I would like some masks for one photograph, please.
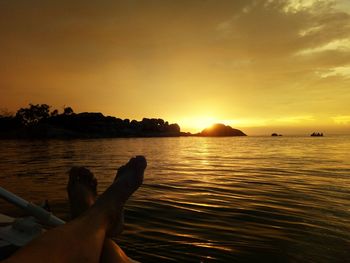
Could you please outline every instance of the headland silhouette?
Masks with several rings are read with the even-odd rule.
[[[213,125],[212,126],[205,129],[200,133],[198,134],[201,136],[212,137],[216,137],[235,136],[246,136],[246,134],[241,131],[237,129],[235,129],[230,126],[219,123]]]
[[[211,136],[215,137],[222,136],[247,136],[241,131],[222,124],[215,124],[199,133],[195,134],[181,132],[180,126],[176,123],[169,124],[169,122],[159,118],[144,118],[140,121],[127,119],[123,119],[111,116],[105,116],[101,113],[97,112],[89,112],[75,113],[71,107],[65,107],[61,113],[56,109],[52,110],[50,106],[46,104],[30,104],[25,108],[21,108],[14,114],[0,114],[0,139],[51,139],[98,138],[133,137],[168,137],[191,136]]]
[[[50,106],[46,104],[29,104],[29,107],[19,109],[15,115],[0,116],[0,138],[93,138],[128,137],[163,137],[180,136],[181,134],[179,125],[175,123],[173,124],[158,118],[144,118],[140,121],[118,118],[111,116],[105,116],[101,113],[87,112],[79,113],[75,113],[71,107],[65,107],[61,114],[56,109],[50,112]]]

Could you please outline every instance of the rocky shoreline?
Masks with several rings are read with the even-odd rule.
[[[170,124],[169,122],[159,118],[143,118],[141,121],[117,118],[112,116],[105,116],[101,113],[86,112],[80,113],[74,113],[71,107],[66,107],[60,115],[57,110],[50,111],[50,106],[45,104],[37,105],[30,104],[28,108],[22,108],[17,111],[16,115],[0,115],[0,139],[58,139],[119,138],[154,137],[206,136],[246,136],[242,131],[220,124],[216,124],[209,128],[205,129],[200,133],[194,134],[182,132],[180,127],[177,123]]]

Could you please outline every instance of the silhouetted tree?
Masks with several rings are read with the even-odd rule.
[[[130,120],[128,119],[124,119],[123,122],[124,127],[127,128],[129,126],[130,122]]]
[[[170,124],[168,130],[169,128],[169,132],[174,133],[179,133],[180,131],[180,127],[179,125],[175,123],[176,124]]]
[[[75,138],[82,137],[87,138],[102,137],[139,137],[162,136],[180,136],[180,127],[176,124],[170,124],[159,118],[145,118],[141,121],[122,119],[110,116],[105,117],[102,113],[85,112],[76,114],[71,107],[65,107],[61,115],[56,108],[50,112],[50,106],[46,104],[29,104],[28,107],[19,109],[14,117],[6,111],[0,109],[0,138]]]
[[[132,120],[130,123],[130,128],[136,130],[139,128],[139,122],[135,120]]]
[[[158,125],[163,126],[164,126],[164,120],[159,118],[158,121]]]
[[[57,109],[56,109],[51,112],[51,116],[57,116],[59,113]]]
[[[72,115],[74,112],[72,108],[70,107],[64,107],[64,109],[63,114],[66,115]]]
[[[49,111],[50,113],[50,106],[46,104],[40,104],[32,105],[34,104],[29,104],[29,108],[22,108],[17,111],[16,116],[24,125],[31,125],[36,124],[43,119],[45,119],[49,117],[50,116]]]

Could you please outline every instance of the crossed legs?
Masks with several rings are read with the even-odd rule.
[[[104,262],[130,262],[129,258],[123,252],[109,237],[113,235],[120,227],[124,204],[128,199],[138,188],[142,184],[144,171],[147,165],[146,160],[143,156],[137,156],[119,169],[116,178],[110,187],[93,203],[95,197],[90,195],[92,187],[87,188],[86,185],[89,184],[96,187],[94,180],[87,180],[90,175],[85,175],[81,179],[79,172],[79,178],[71,178],[67,188],[71,199],[75,194],[75,189],[81,189],[86,194],[80,196],[81,200],[89,200],[85,203],[87,211],[83,209],[75,207],[76,203],[71,202],[72,212],[72,216],[76,218],[66,224],[48,231],[6,260],[6,262],[99,262],[100,260]]]

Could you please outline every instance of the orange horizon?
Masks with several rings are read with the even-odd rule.
[[[151,2],[135,3],[129,1],[99,2],[88,4],[62,2],[58,4],[48,2],[40,6],[28,5],[15,1],[7,2],[0,10],[0,32],[2,39],[0,46],[0,106],[13,111],[30,103],[46,102],[59,109],[64,105],[71,105],[76,112],[100,112],[122,118],[141,119],[145,116],[160,117],[171,122],[178,122],[184,131],[199,131],[212,123],[218,122],[257,133],[267,132],[270,128],[287,127],[283,130],[294,132],[326,129],[335,133],[349,133],[350,121],[350,60],[350,2],[345,0],[323,1],[297,1],[293,0],[271,1],[166,1],[156,0]]]

